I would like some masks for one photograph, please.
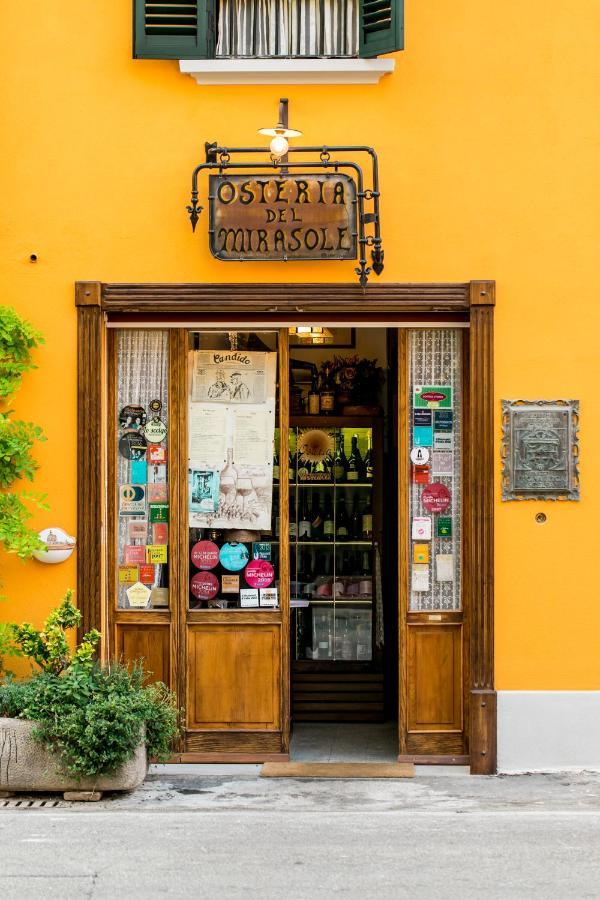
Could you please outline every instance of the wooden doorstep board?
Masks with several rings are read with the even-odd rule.
[[[410,763],[360,763],[340,762],[322,763],[266,762],[262,767],[260,775],[264,777],[352,779],[371,778],[410,778],[415,776],[414,764]]]

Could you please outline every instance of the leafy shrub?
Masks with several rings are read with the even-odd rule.
[[[43,671],[27,681],[17,682],[10,680],[0,684],[0,715],[30,719],[37,723],[35,737],[59,756],[67,775],[78,778],[112,773],[133,756],[140,741],[144,738],[149,756],[161,759],[168,758],[173,740],[179,731],[179,715],[173,694],[161,682],[144,687],[144,671],[140,664],[129,669],[119,663],[104,667],[95,663],[93,657],[100,634],[95,630],[90,631],[74,649],[70,649],[66,632],[81,623],[81,614],[71,601],[72,591],[68,591],[58,607],[50,613],[41,631],[27,623],[9,626],[16,646],[21,654],[35,662]]]
[[[25,682],[10,682],[0,685],[0,715],[34,720],[37,724],[34,737],[60,756],[66,775],[78,778],[112,773],[132,757],[141,740],[145,739],[148,755],[162,760],[168,757],[173,740],[178,731],[178,713],[173,694],[161,683],[143,686],[143,669],[139,665],[130,670],[119,664],[103,667],[96,665],[83,667],[74,662],[62,675],[47,670]]]
[[[82,640],[72,653],[69,647],[66,631],[79,626],[82,620],[81,612],[76,608],[71,599],[73,592],[69,590],[57,608],[50,613],[41,631],[26,623],[11,626],[14,642],[24,656],[32,660],[46,673],[59,674],[74,664],[82,668],[91,668],[96,646],[100,638],[100,633],[95,629],[84,635]]]

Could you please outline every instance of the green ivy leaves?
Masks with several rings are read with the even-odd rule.
[[[42,336],[30,323],[22,319],[12,308],[0,306],[0,400],[6,400],[20,385],[23,374],[35,367],[32,361],[32,351],[43,342]],[[41,428],[33,423],[10,419],[12,411],[0,412],[0,489],[6,491],[15,481],[23,479],[32,480],[38,465],[31,452],[35,442],[45,440]],[[0,542],[8,553],[14,553],[24,559],[43,546],[35,531],[27,524],[32,515],[28,504],[32,503],[41,508],[47,508],[43,497],[25,492],[17,493],[0,493]]]
[[[20,387],[22,375],[35,367],[32,361],[31,351],[39,346],[44,340],[41,334],[27,321],[23,319],[10,307],[0,306],[0,398],[5,399]]]

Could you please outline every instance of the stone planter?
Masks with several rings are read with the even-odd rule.
[[[5,795],[18,792],[63,792],[66,799],[97,800],[101,798],[104,791],[132,791],[142,783],[146,775],[148,767],[145,744],[141,742],[136,751],[134,757],[113,774],[75,779],[64,774],[56,755],[46,749],[40,742],[35,740],[32,733],[36,726],[34,722],[26,720],[0,717],[0,793]]]

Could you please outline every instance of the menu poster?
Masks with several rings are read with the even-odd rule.
[[[230,404],[261,403],[267,399],[267,356],[272,355],[265,352],[249,352],[237,350],[228,351],[220,350],[199,350],[194,352],[192,374],[192,401]]]
[[[190,402],[189,418],[190,422],[189,474],[190,482],[190,527],[225,529],[271,530],[272,476],[275,411],[274,399],[264,403],[237,407],[226,404],[218,407],[218,415],[207,416],[205,403]],[[219,423],[222,433],[221,438],[209,441],[201,437],[206,421],[213,428]],[[207,508],[211,498],[216,501],[212,509]],[[199,489],[193,487],[195,478]]]

